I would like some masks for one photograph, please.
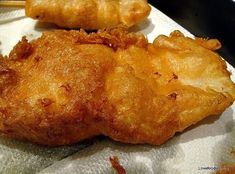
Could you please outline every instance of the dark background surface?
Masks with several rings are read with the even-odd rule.
[[[214,38],[216,38],[220,40],[223,46],[219,52],[222,57],[235,67],[235,0],[175,0],[149,0],[149,3],[157,8],[178,23],[189,31],[196,36]]]

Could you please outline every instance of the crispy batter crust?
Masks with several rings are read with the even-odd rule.
[[[234,174],[235,168],[235,164],[226,164],[222,166],[221,166],[217,172],[215,173],[218,174]]]
[[[93,30],[96,29],[101,29],[109,27],[114,27],[120,24],[130,27],[138,23],[144,19],[150,14],[151,8],[148,4],[147,0],[98,0],[42,0],[26,0],[26,5],[25,12],[26,10],[26,15],[32,18],[37,19],[44,22],[50,22],[62,27],[69,28],[81,28]]]
[[[102,134],[118,141],[137,144],[143,143],[156,144],[162,144],[176,133],[208,116],[221,114],[224,110],[232,104],[235,98],[235,89],[234,84],[230,79],[230,74],[227,70],[225,63],[213,50],[218,48],[218,44],[210,44],[215,41],[185,38],[180,32],[173,32],[170,37],[161,35],[150,45],[143,35],[131,33],[122,28],[116,28],[88,34],[84,31],[63,31],[45,32],[40,38],[29,43],[24,37],[15,47],[7,59],[0,58],[0,130],[4,135],[20,139],[26,139],[41,144],[55,146],[75,143],[94,136]]]

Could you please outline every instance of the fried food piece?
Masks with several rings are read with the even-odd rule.
[[[185,37],[180,32],[174,32],[168,37],[162,35],[156,38],[153,44],[149,44],[145,37],[141,34],[129,33],[125,30],[120,28],[116,28],[88,34],[83,31],[61,31],[45,32],[42,37],[29,43],[24,37],[15,47],[7,59],[0,58],[0,131],[7,136],[29,140],[41,144],[55,146],[75,143],[97,135],[104,135],[118,141],[136,144],[146,143],[151,144],[162,144],[177,132],[182,131],[187,127],[198,122],[208,116],[221,114],[224,110],[232,104],[235,98],[235,87],[226,68],[225,62],[213,50],[212,44],[218,47],[219,41],[203,40],[198,41]]]
[[[216,173],[217,174],[234,174],[235,170],[235,164],[226,164],[221,167],[219,169]]]
[[[62,27],[69,28],[76,28],[91,29],[89,30],[116,26],[120,24],[130,27],[138,23],[144,19],[149,15],[151,9],[148,4],[147,0],[101,0],[39,0],[26,0],[26,8],[25,8],[27,16],[45,22],[50,22]]]

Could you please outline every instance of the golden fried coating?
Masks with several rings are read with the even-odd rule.
[[[150,13],[151,9],[148,4],[147,0],[39,0],[26,0],[26,6],[25,10],[27,16],[45,22],[50,22],[62,27],[71,28],[97,29],[116,26],[120,24],[130,27],[138,23],[147,17]]]
[[[234,174],[235,170],[235,164],[224,164],[224,166],[223,164],[215,174]]]
[[[230,74],[227,70],[225,62],[213,50],[218,48],[220,44],[217,40],[207,40],[186,38],[179,32],[175,31],[168,37],[162,35],[156,38],[153,44],[149,44],[145,37],[141,34],[129,33],[123,29],[117,28],[88,34],[83,31],[57,31],[45,32],[40,38],[29,43],[24,37],[15,47],[7,59],[0,58],[0,131],[7,136],[29,140],[39,144],[55,146],[75,143],[101,134],[122,142],[138,144],[146,143],[151,144],[162,144],[176,133],[208,116],[221,114],[224,110],[232,104],[235,98],[235,85],[230,79]]]

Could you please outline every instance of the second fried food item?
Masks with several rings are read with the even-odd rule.
[[[211,51],[220,47],[220,43],[216,40],[208,40],[186,38],[180,32],[173,32],[170,37],[162,35],[155,39],[154,44],[149,44],[143,35],[128,32],[122,29],[112,29],[89,34],[82,31],[63,31],[45,32],[42,37],[29,43],[25,38],[14,47],[8,59],[0,58],[0,131],[5,135],[16,138],[29,140],[41,144],[55,146],[75,143],[91,137],[102,134],[118,141],[137,144],[147,143],[152,144],[162,144],[176,133],[208,116],[220,114],[233,103],[235,96],[235,87],[226,68],[226,64],[215,52]]]
[[[39,19],[40,21],[47,22],[55,23],[59,26],[67,28],[80,28],[92,30],[93,29],[100,29],[108,27],[113,27],[122,24],[128,27],[130,27],[138,23],[144,19],[149,15],[151,9],[148,4],[147,0],[39,0],[26,0],[26,15],[35,19]]]

